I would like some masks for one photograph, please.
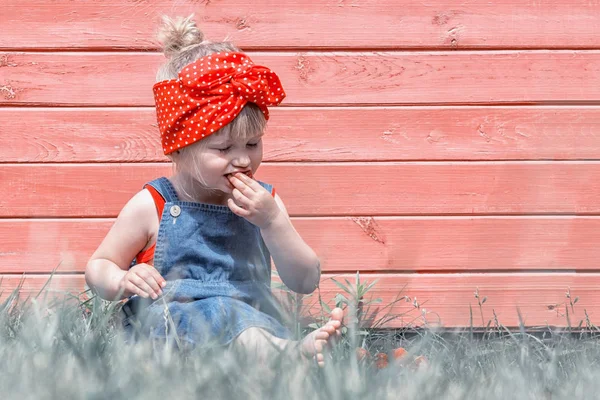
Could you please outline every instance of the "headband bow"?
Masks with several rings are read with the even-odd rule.
[[[278,105],[286,96],[278,76],[267,67],[255,65],[246,54],[236,52],[231,53],[216,53],[203,57],[188,65],[178,74],[178,78],[156,83],[153,87],[159,129],[161,134],[164,154],[169,154],[212,134],[233,120],[248,102],[255,103],[262,111],[267,120],[269,115],[267,106]]]

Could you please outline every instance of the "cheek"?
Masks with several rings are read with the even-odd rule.
[[[215,156],[208,157],[206,158],[204,164],[203,162],[203,167],[215,173],[219,172],[226,167],[228,163],[228,159],[225,157],[219,155],[215,155]]]
[[[251,159],[253,164],[260,164],[262,160],[263,156],[263,151],[262,146],[259,146],[255,151],[251,153]]]

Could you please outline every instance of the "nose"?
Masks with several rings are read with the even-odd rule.
[[[246,153],[242,152],[236,156],[232,162],[233,165],[240,168],[246,168],[250,165],[251,161],[249,156]]]

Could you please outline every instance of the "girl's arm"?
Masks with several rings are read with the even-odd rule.
[[[145,292],[151,292],[159,290],[158,285],[162,284],[160,274],[149,265],[141,264],[129,270],[131,262],[139,252],[147,245],[153,225],[158,223],[158,218],[153,200],[150,194],[146,189],[135,195],[123,208],[114,224],[98,248],[91,257],[86,267],[85,274],[86,284],[103,299],[114,301],[136,294],[144,296]],[[158,281],[157,285],[151,285],[154,280]],[[130,281],[137,282],[136,286]]]
[[[278,195],[273,196],[255,180],[239,172],[230,177],[230,181],[234,187],[232,191],[232,197],[227,200],[228,207],[237,215],[242,217],[259,227],[263,238],[267,246],[284,284],[290,289],[298,293],[308,294],[313,292],[317,286],[320,279],[320,262],[316,254],[303,240],[294,228],[284,205]]]
[[[262,236],[270,252],[279,274],[284,284],[290,289],[298,293],[307,294],[312,293],[316,288],[320,279],[320,262],[316,254],[304,241],[293,226],[286,209],[280,197],[276,194],[275,201],[281,211],[271,222],[267,227],[261,229]]]

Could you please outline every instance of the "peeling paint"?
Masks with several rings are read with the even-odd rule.
[[[9,54],[4,54],[0,56],[0,68],[5,67],[16,67],[19,65],[11,61],[11,58],[10,60],[11,55]]]
[[[246,18],[245,17],[241,17],[237,19],[235,24],[236,28],[236,29],[240,30],[249,29],[250,27],[250,26]]]
[[[531,137],[530,136],[524,133],[517,128],[516,130],[515,128],[515,133],[520,136],[527,138]]]
[[[0,92],[6,101],[7,100],[11,100],[15,99],[17,91],[9,84],[1,86],[0,87]]]
[[[376,222],[372,217],[353,217],[352,220],[354,222],[373,240],[381,244],[385,244],[385,240],[382,236],[381,231],[380,233],[380,228]]]
[[[450,16],[446,14],[442,13],[438,13],[440,14],[437,14],[433,17],[432,22],[433,25],[437,25],[439,26],[444,25],[448,23],[450,19]]]
[[[353,7],[358,7],[361,5],[357,4],[354,0],[350,3],[352,4],[346,4],[346,0],[338,0],[338,2],[337,6],[340,7],[348,6]]]
[[[487,141],[485,142],[489,142],[493,139],[484,131],[484,128],[482,124],[480,124],[477,129],[480,136],[484,138]]]
[[[461,34],[461,33],[464,29],[464,27],[460,25],[457,25],[447,30],[447,40],[449,43],[451,48],[455,49],[458,48],[459,44],[459,38]]]
[[[443,139],[447,135],[444,135],[442,131],[438,130],[434,130],[430,131],[426,139],[428,143],[436,143]]]
[[[400,128],[394,127],[389,127],[391,128],[385,130],[382,134],[381,139],[382,139],[387,142],[398,145],[402,145],[404,143],[396,139],[398,138],[396,137],[400,136],[404,138],[405,140],[409,141],[411,140],[403,128],[399,133],[395,132]]]
[[[312,68],[310,66],[310,61],[303,56],[304,55],[300,55],[297,60],[297,63],[295,68],[299,71],[300,79],[305,82],[307,83],[310,72],[312,72]]]

